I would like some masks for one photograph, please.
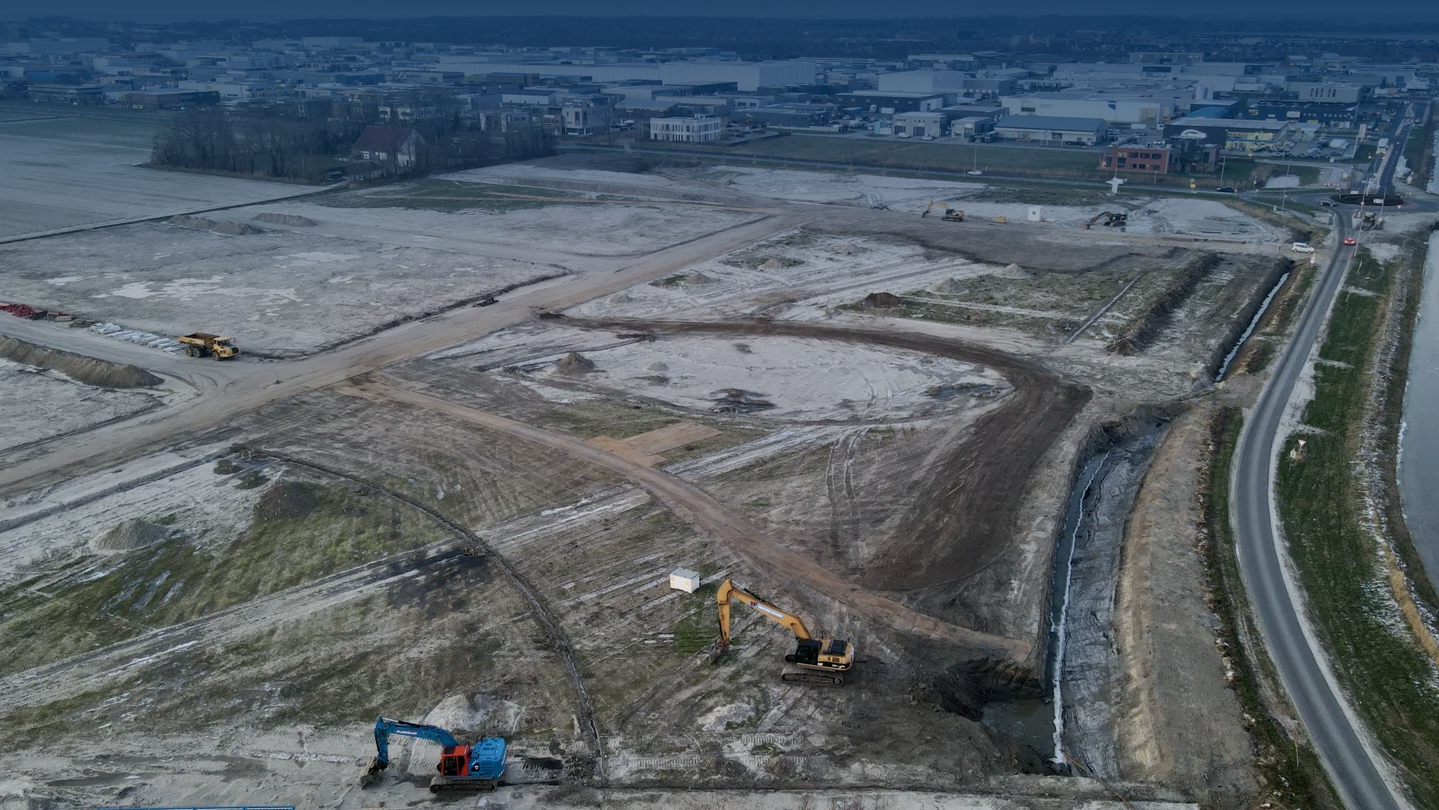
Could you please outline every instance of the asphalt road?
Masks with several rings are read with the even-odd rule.
[[[1232,500],[1240,567],[1269,653],[1331,779],[1346,806],[1354,810],[1396,810],[1409,807],[1402,797],[1396,796],[1384,779],[1385,765],[1376,762],[1365,745],[1336,685],[1327,678],[1318,658],[1317,641],[1306,636],[1300,616],[1302,602],[1284,575],[1287,551],[1279,546],[1272,486],[1281,419],[1342,282],[1355,248],[1342,248],[1330,259],[1295,333],[1246,424],[1237,449],[1232,486]],[[1347,234],[1347,217],[1336,217],[1336,238]]]

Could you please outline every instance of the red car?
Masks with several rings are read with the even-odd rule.
[[[1343,246],[1353,246],[1357,245],[1357,240],[1353,237],[1345,237],[1343,240]]]

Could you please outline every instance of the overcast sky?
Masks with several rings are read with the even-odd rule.
[[[1313,16],[1362,15],[1362,19],[1415,18],[1439,19],[1439,3],[1434,0],[1388,0],[1382,3],[1357,3],[1352,0],[1210,0],[1199,3],[1171,3],[1152,0],[1109,0],[1079,4],[1070,0],[1008,0],[1002,3],[944,2],[937,0],[505,0],[254,0],[196,2],[192,0],[3,0],[0,4],[0,19],[21,19],[33,16],[66,15],[81,19],[151,21],[245,19],[259,21],[319,17],[374,18],[501,15],[662,16],[700,16],[822,18],[947,17],[1036,14],[1093,15],[1135,14],[1195,17],[1239,15],[1249,17],[1280,18]]]

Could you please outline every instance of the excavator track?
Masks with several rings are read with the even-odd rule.
[[[437,776],[431,779],[429,790],[433,793],[445,793],[465,791],[481,791],[485,792],[494,791],[498,784],[499,779],[457,779]]]
[[[843,686],[844,678],[840,675],[834,675],[816,672],[786,672],[781,675],[782,682],[791,683],[800,683],[812,685],[833,686]]]

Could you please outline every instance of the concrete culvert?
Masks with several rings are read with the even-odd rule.
[[[256,215],[252,220],[273,224],[297,227],[309,227],[317,225],[316,221],[300,215],[286,214],[267,212],[263,212]]]
[[[93,538],[90,542],[91,548],[96,551],[127,551],[146,547],[163,541],[171,535],[167,528],[139,519],[130,519],[121,522]]]
[[[595,371],[596,367],[593,361],[576,352],[571,352],[559,361],[556,369],[563,374],[577,375],[589,373]]]
[[[256,520],[275,520],[305,517],[313,513],[319,503],[313,486],[302,482],[287,481],[278,484],[265,493],[255,505],[253,513]]]

